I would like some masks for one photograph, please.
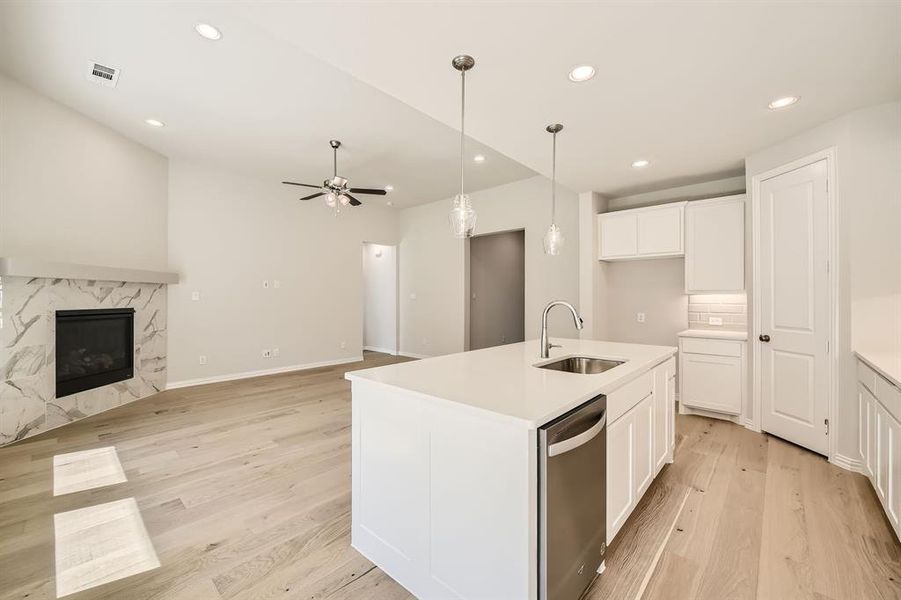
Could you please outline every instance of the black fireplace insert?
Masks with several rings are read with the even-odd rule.
[[[56,311],[56,398],[132,378],[134,362],[134,308],[115,308],[113,309],[63,310]]]

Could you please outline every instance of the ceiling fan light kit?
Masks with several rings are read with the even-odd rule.
[[[348,187],[349,180],[337,174],[337,151],[341,145],[340,140],[330,140],[329,144],[333,151],[333,176],[329,179],[324,180],[321,185],[283,181],[283,184],[319,189],[318,192],[299,199],[305,201],[324,196],[326,206],[335,210],[336,216],[340,211],[342,207],[357,206],[363,204],[351,194],[360,194],[383,195],[387,193],[384,189],[362,188],[352,188]]]
[[[472,237],[477,219],[477,215],[472,206],[471,198],[464,193],[464,163],[465,129],[465,78],[466,72],[475,66],[475,60],[470,55],[458,55],[452,61],[452,67],[461,73],[461,118],[460,141],[460,192],[454,199],[452,208],[448,216],[448,220],[454,237],[462,239]]]
[[[565,238],[555,220],[556,214],[556,136],[563,129],[563,125],[558,123],[546,126],[546,131],[552,134],[552,170],[551,203],[551,223],[543,238],[543,245],[545,254],[555,256],[559,254],[565,242]]]

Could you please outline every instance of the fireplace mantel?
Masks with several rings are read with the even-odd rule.
[[[137,269],[122,268],[46,261],[18,258],[0,257],[0,276],[107,281],[168,284],[178,283],[179,277],[178,273]]]

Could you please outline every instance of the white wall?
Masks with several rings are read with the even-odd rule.
[[[363,344],[365,349],[396,354],[397,349],[398,315],[397,302],[398,280],[397,276],[398,262],[397,250],[396,246],[365,243],[363,247],[364,307],[364,333]]]
[[[182,160],[170,161],[169,196],[170,264],[184,275],[181,283],[169,287],[169,385],[192,380],[359,358],[363,350],[363,286],[361,242],[396,243],[396,212],[375,200],[345,211],[336,219],[321,201],[298,202],[298,192],[276,182],[250,179],[222,169]],[[261,358],[262,349],[280,349],[280,357]],[[278,279],[281,287],[264,289],[261,281]],[[199,365],[199,354],[208,356],[208,365]],[[191,301],[192,291],[200,292],[200,301]]]
[[[467,243],[451,236],[447,219],[453,200],[448,199],[402,210],[400,225],[400,270],[401,352],[413,355],[435,355],[461,351],[465,348],[466,262]],[[539,176],[471,194],[478,215],[477,234],[525,229],[525,338],[537,338],[541,312],[549,300],[562,299],[575,303],[579,301],[579,228],[577,195],[558,186],[557,218],[567,240],[561,255],[554,257],[543,254],[542,238],[550,220],[550,181]],[[578,338],[570,317],[561,310],[551,317],[551,335]]]
[[[167,266],[167,158],[76,112],[0,75],[0,238],[0,256],[6,256],[97,265],[165,270]]]
[[[684,260],[680,258],[636,261],[614,262],[606,264],[606,284],[604,296],[606,329],[607,339],[620,342],[676,346],[678,341],[677,333],[688,328],[688,298],[684,290]],[[645,323],[637,322],[637,312],[645,313]]]
[[[751,155],[745,160],[749,191],[753,176],[829,147],[836,147],[836,169],[838,209],[839,279],[839,326],[840,388],[837,450],[843,457],[857,459],[857,408],[855,390],[855,362],[851,352],[853,346],[886,348],[898,355],[901,351],[901,318],[898,311],[901,295],[901,244],[898,232],[901,228],[901,176],[898,171],[901,160],[901,101],[853,112]],[[751,277],[751,201],[746,218],[746,273]],[[748,286],[749,312],[754,310],[750,280]]]

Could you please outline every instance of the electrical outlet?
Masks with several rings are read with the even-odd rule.
[[[417,299],[417,295],[414,291],[413,293],[410,293],[409,296],[410,300],[415,300]]]
[[[274,289],[280,289],[281,285],[280,280],[276,279],[274,281],[273,279],[272,285]]]
[[[641,312],[637,313],[636,319],[638,323],[644,323],[646,320],[646,315],[644,312]]]
[[[723,318],[721,317],[715,317],[711,316],[710,318],[709,316],[709,324],[711,325],[722,326],[723,324]]]
[[[346,345],[346,341],[341,341],[340,346],[341,349],[345,349],[347,344]]]
[[[199,355],[199,364],[202,365],[206,365],[207,363],[207,356],[205,355]]]
[[[263,280],[262,282],[262,286],[264,289],[268,289],[270,287],[270,283],[269,280]]]
[[[272,354],[271,350],[269,349],[266,349],[262,350],[262,357],[265,358],[271,358]]]
[[[200,292],[198,291],[193,291],[191,294],[191,300],[194,301],[199,301],[200,299]]]
[[[279,357],[280,355],[280,349],[278,348],[273,348],[272,351],[272,357]]]

